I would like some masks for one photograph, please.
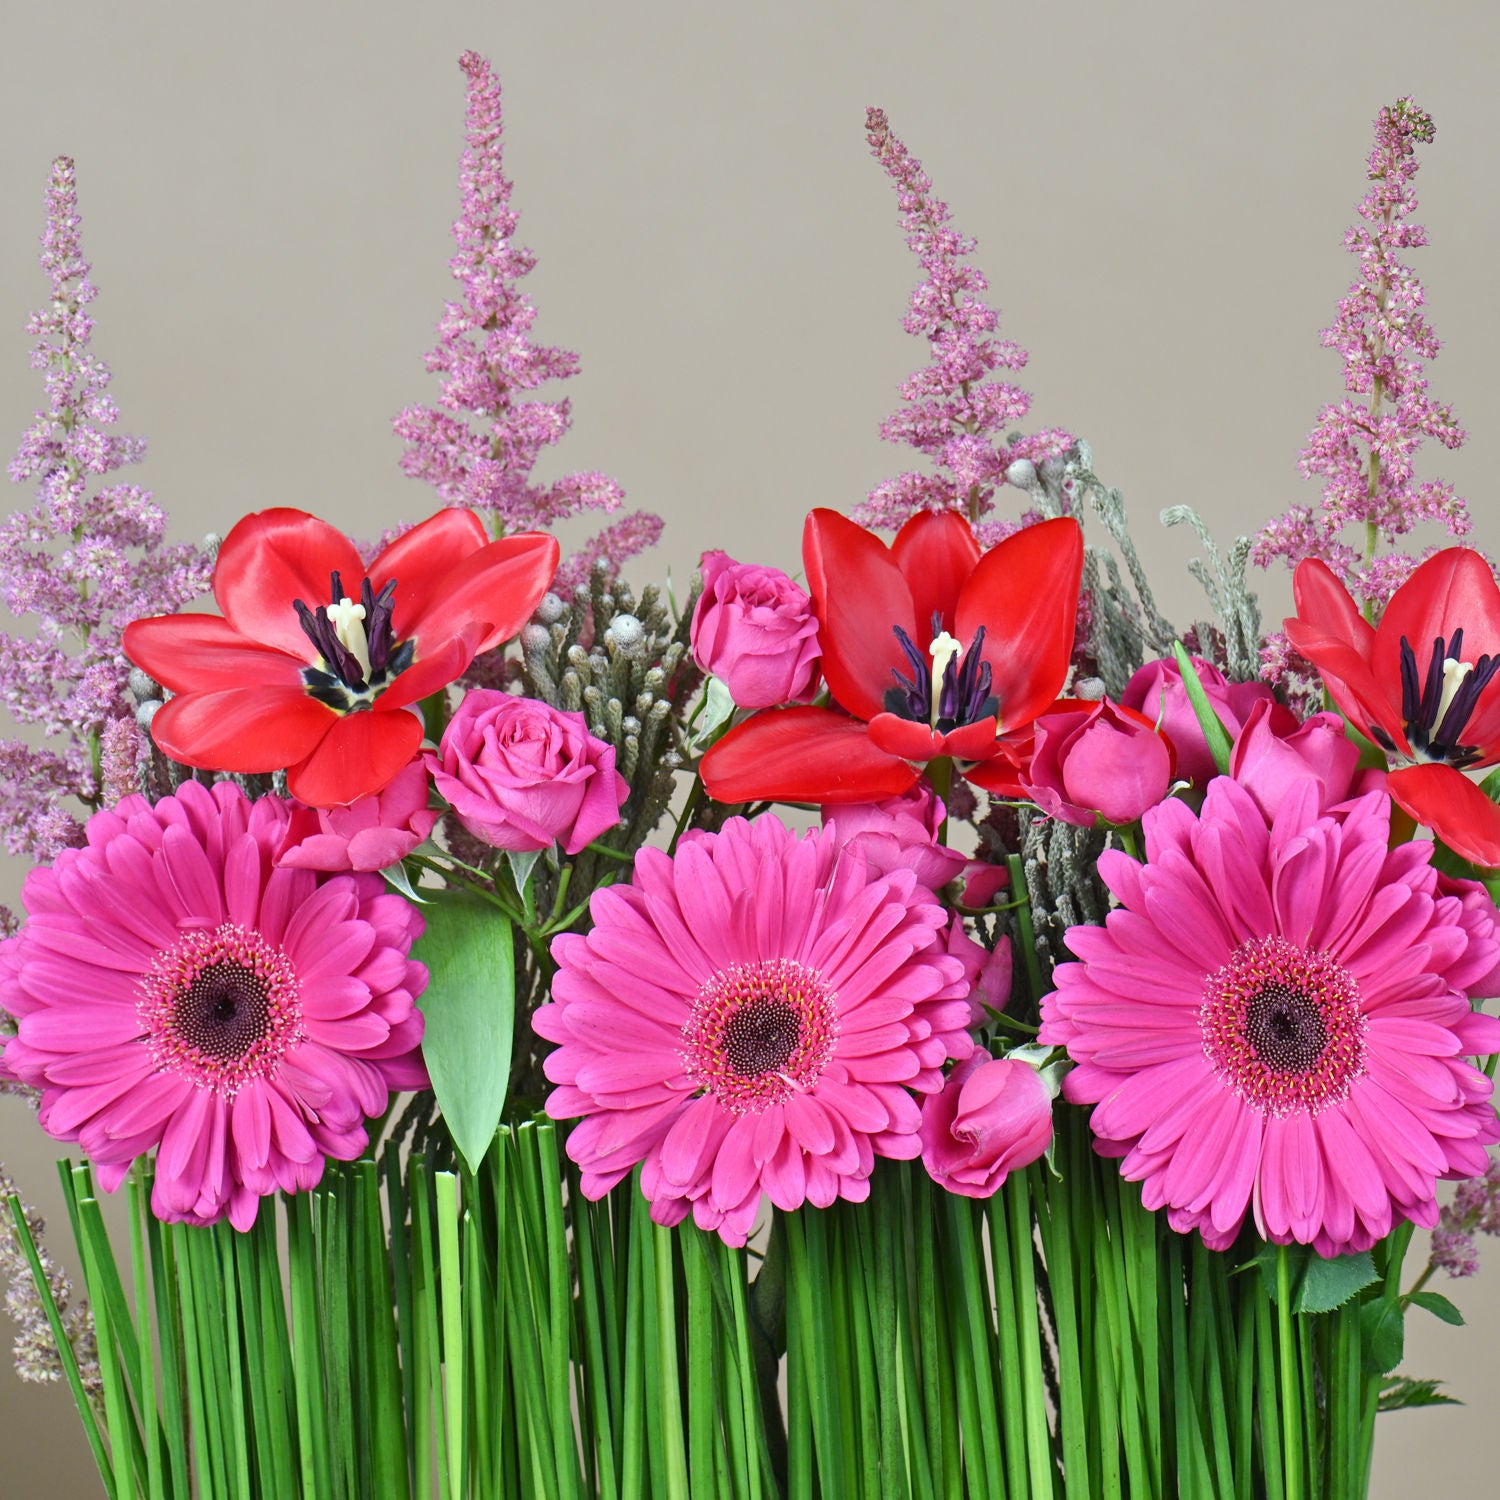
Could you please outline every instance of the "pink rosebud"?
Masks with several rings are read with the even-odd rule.
[[[1291,788],[1312,778],[1318,785],[1320,813],[1370,788],[1359,766],[1359,752],[1346,733],[1344,720],[1337,714],[1321,711],[1301,723],[1289,709],[1271,699],[1255,703],[1233,743],[1229,774],[1246,789],[1268,819],[1273,819]],[[1384,773],[1373,773],[1377,781]]]
[[[428,808],[428,775],[422,760],[414,759],[378,793],[362,796],[347,806],[316,809],[296,805],[274,859],[276,865],[327,871],[378,871],[397,863],[428,837],[440,814]]]
[[[1045,1080],[1030,1063],[1010,1058],[995,1059],[978,1049],[952,1070],[940,1091],[924,1099],[919,1130],[923,1163],[934,1181],[953,1193],[976,1198],[992,1196],[1011,1172],[1041,1158],[1052,1138],[1052,1095]]]
[[[698,666],[723,680],[737,706],[752,709],[767,708],[810,695],[817,678],[819,657],[818,626],[809,595],[777,568],[736,563],[723,551],[705,552],[699,565],[704,585],[691,623],[691,649]]]
[[[959,902],[965,907],[977,910],[993,905],[1000,892],[1009,886],[1009,871],[1005,865],[992,864],[977,859],[968,861],[963,872],[963,885]]]
[[[1173,748],[1142,714],[1107,701],[1062,699],[1036,721],[1030,760],[1020,779],[1027,793],[1042,811],[1077,826],[1093,826],[1098,820],[1119,825],[1132,823],[1165,798],[1173,779]]]
[[[559,711],[539,701],[482,688],[467,693],[443,735],[438,752],[424,754],[436,786],[471,834],[494,847],[514,851],[543,850],[559,842],[570,856],[620,821],[619,810],[629,792],[628,785],[615,769],[615,748],[589,732],[583,714]]]
[[[1500,914],[1485,887],[1479,882],[1439,873],[1436,887],[1441,897],[1458,899],[1461,908],[1459,922],[1469,937],[1463,959],[1448,972],[1455,987],[1463,989],[1472,1001],[1500,996]]]
[[[1120,705],[1139,711],[1166,735],[1176,752],[1176,774],[1201,788],[1218,772],[1182,680],[1181,671],[1175,659],[1163,658],[1146,663],[1131,678],[1120,697]],[[1232,739],[1239,731],[1256,702],[1273,700],[1270,686],[1260,682],[1231,683],[1211,664],[1194,656],[1193,661],[1209,702]]]
[[[913,870],[921,884],[935,892],[960,874],[969,862],[964,854],[936,842],[946,816],[943,802],[926,782],[919,782],[905,792],[873,803],[831,804],[821,808],[824,829],[829,831],[839,847],[851,846],[863,854],[872,873],[880,876],[900,867]]]

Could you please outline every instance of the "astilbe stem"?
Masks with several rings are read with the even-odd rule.
[[[403,471],[432,485],[449,505],[470,507],[490,516],[497,534],[551,527],[586,510],[616,512],[624,496],[618,484],[600,472],[580,472],[547,483],[535,482],[531,472],[542,450],[559,442],[571,425],[570,400],[522,400],[523,393],[579,373],[578,355],[531,341],[536,309],[517,283],[534,267],[534,255],[513,242],[518,217],[510,202],[512,185],[503,173],[501,91],[489,62],[471,51],[459,60],[467,79],[466,146],[460,166],[461,209],[452,231],[458,249],[448,264],[461,289],[461,300],[447,302],[438,327],[438,343],[426,356],[427,369],[443,378],[439,407],[411,406],[397,415],[393,430],[408,444],[400,460]],[[587,581],[593,564],[603,560],[611,571],[658,540],[663,522],[649,513],[635,512],[605,529],[563,563],[557,579],[565,592]]]
[[[132,618],[175,611],[205,588],[210,567],[191,545],[164,545],[167,517],[141,486],[125,483],[104,484],[89,494],[91,480],[142,460],[144,440],[110,432],[118,419],[108,369],[90,348],[94,322],[85,310],[97,294],[81,249],[74,163],[60,156],[52,166],[40,262],[51,283],[49,303],[29,319],[33,367],[44,372],[47,407],[37,413],[8,469],[12,482],[36,482],[37,503],[0,523],[0,594],[14,616],[32,616],[35,629],[26,635],[0,634],[0,695],[15,721],[37,725],[44,736],[62,744],[35,746],[16,739],[0,743],[0,838],[9,852],[44,860],[81,839],[81,825],[69,809],[69,799],[96,808],[103,796],[101,755],[107,725],[134,715],[125,691],[129,668],[119,648],[122,628]]]
[[[927,278],[915,290],[903,325],[910,334],[928,339],[932,360],[900,387],[904,406],[885,420],[880,433],[887,441],[908,444],[934,461],[937,473],[906,472],[877,486],[851,514],[866,527],[895,529],[921,509],[956,509],[965,514],[987,546],[1015,528],[1015,523],[983,519],[994,509],[994,495],[1014,464],[1017,474],[1031,478],[1037,464],[1065,453],[1073,440],[1063,432],[1047,429],[1028,436],[1006,430],[1026,416],[1031,402],[1027,393],[1008,382],[987,378],[993,370],[1019,371],[1027,364],[1028,353],[1014,342],[995,338],[999,315],[981,299],[989,284],[983,274],[965,260],[976,244],[951,227],[949,207],[933,195],[931,181],[889,125],[883,110],[868,109],[866,125],[871,151],[897,189],[902,226]]]
[[[1322,558],[1346,584],[1372,620],[1422,557],[1397,550],[1378,555],[1382,544],[1395,548],[1420,522],[1440,522],[1451,536],[1465,536],[1472,528],[1466,504],[1447,482],[1414,478],[1414,455],[1429,436],[1451,451],[1467,438],[1448,406],[1430,399],[1424,361],[1436,358],[1440,344],[1423,315],[1424,293],[1419,278],[1397,253],[1427,244],[1426,230],[1409,221],[1417,206],[1413,183],[1419,165],[1415,146],[1434,140],[1432,118],[1406,96],[1380,112],[1368,165],[1370,188],[1357,210],[1363,221],[1345,232],[1345,248],[1359,260],[1359,273],[1338,306],[1338,318],[1320,337],[1344,359],[1345,400],[1324,407],[1299,459],[1303,476],[1323,479],[1322,506],[1296,505],[1264,528],[1255,541],[1251,559],[1263,568],[1279,557],[1292,567],[1305,557]],[[1290,666],[1284,641],[1271,642],[1267,675],[1284,676]]]

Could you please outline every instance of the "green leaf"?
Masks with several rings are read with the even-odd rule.
[[[1382,1383],[1377,1410],[1383,1412],[1409,1408],[1447,1404],[1465,1404],[1455,1398],[1438,1392],[1440,1381],[1433,1379],[1414,1379],[1399,1377]]]
[[[1205,690],[1189,655],[1180,641],[1174,641],[1173,650],[1181,671],[1183,684],[1220,774],[1228,774],[1232,745],[1231,737],[1209,703]]]
[[[1369,1374],[1387,1374],[1399,1364],[1404,1352],[1404,1309],[1398,1300],[1382,1298],[1366,1303],[1360,1310],[1360,1317],[1364,1367]]]
[[[504,913],[470,892],[440,889],[425,908],[426,931],[413,948],[413,956],[429,968],[429,983],[419,1002],[426,1024],[422,1048],[440,1109],[457,1146],[472,1170],[477,1171],[498,1127],[506,1097],[512,1052],[515,1012],[514,961],[511,923]]]
[[[1445,1323],[1454,1326],[1464,1326],[1465,1319],[1457,1307],[1447,1298],[1436,1292],[1423,1291],[1411,1294],[1407,1301],[1428,1311]]]
[[[1341,1306],[1378,1279],[1371,1254],[1367,1251],[1330,1258],[1314,1257],[1307,1262],[1293,1297],[1293,1309],[1299,1313],[1321,1313],[1331,1311]]]
[[[428,904],[430,898],[419,894],[412,882],[411,874],[403,860],[381,870],[382,875],[389,885],[410,901],[424,905]]]

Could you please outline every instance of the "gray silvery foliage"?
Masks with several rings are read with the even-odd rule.
[[[1090,542],[1086,548],[1082,588],[1092,607],[1088,648],[1107,691],[1117,695],[1142,661],[1169,654],[1180,634],[1159,610],[1130,531],[1123,492],[1103,484],[1094,473],[1091,446],[1080,438],[1066,454],[1036,466],[1024,462],[1013,465],[1006,478],[1029,495],[1035,508],[1045,516],[1081,515],[1086,500],[1114,543],[1114,550]],[[1163,526],[1190,525],[1206,555],[1189,563],[1189,570],[1204,588],[1212,618],[1194,622],[1192,629],[1202,655],[1214,657],[1232,680],[1248,680],[1259,675],[1260,615],[1255,595],[1245,586],[1251,539],[1236,537],[1227,554],[1221,552],[1201,517],[1189,506],[1177,504],[1160,512]]]

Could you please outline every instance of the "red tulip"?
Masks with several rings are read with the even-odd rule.
[[[1393,801],[1465,859],[1483,867],[1500,867],[1500,810],[1462,772],[1500,761],[1500,591],[1488,563],[1470,549],[1449,548],[1424,561],[1393,596],[1376,628],[1365,620],[1348,592],[1324,563],[1308,559],[1299,564],[1293,580],[1298,615],[1284,622],[1289,641],[1320,670],[1330,694],[1351,724],[1385,752],[1391,767],[1386,784]]]
[[[186,765],[246,774],[287,769],[290,794],[311,807],[334,807],[379,791],[412,759],[422,739],[422,722],[408,707],[456,679],[477,655],[508,640],[534,611],[554,575],[559,548],[553,537],[531,532],[490,541],[482,523],[471,511],[447,508],[405,533],[365,567],[351,542],[327,523],[296,509],[276,508],[243,517],[222,544],[212,583],[222,615],[182,614],[143,619],[126,626],[123,649],[131,660],[174,693],[152,720],[152,735],[165,754]]]
[[[986,763],[1001,755],[1007,738],[1031,723],[1059,694],[1068,673],[1083,556],[1082,531],[1067,517],[1028,527],[982,553],[968,523],[955,512],[921,512],[904,525],[890,546],[837,512],[817,508],[806,519],[802,555],[816,613],[823,674],[834,705],[781,708],[758,713],[730,732],[704,756],[700,773],[710,796],[732,802],[766,799],[828,803],[866,802],[900,794],[916,782],[929,759],[951,757],[976,784],[987,785]]]

